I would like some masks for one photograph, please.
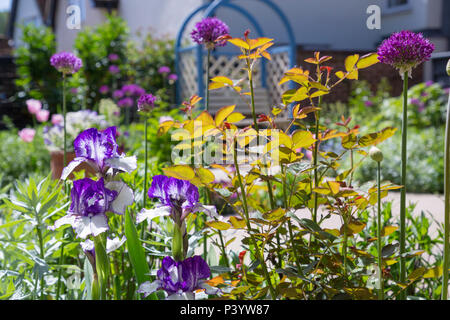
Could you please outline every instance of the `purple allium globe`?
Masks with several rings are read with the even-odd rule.
[[[158,69],[158,73],[162,74],[166,74],[171,72],[171,69],[167,66],[162,66]]]
[[[51,65],[64,74],[73,74],[79,71],[79,70],[82,66],[82,60],[80,59],[72,53],[68,52],[62,52],[53,55],[50,60]]]
[[[116,74],[120,72],[120,68],[119,67],[115,65],[111,65],[110,67],[109,65],[108,71],[112,74]]]
[[[194,256],[181,261],[177,262],[170,257],[165,257],[162,261],[161,267],[157,272],[157,279],[153,282],[144,282],[139,288],[137,292],[139,293],[143,293],[145,297],[158,290],[164,290],[168,295],[167,300],[195,300],[195,291],[204,289],[206,294],[217,294],[219,290],[208,285],[204,279],[208,279],[211,274],[208,264],[199,256]]]
[[[200,21],[201,22],[196,23],[195,27],[191,33],[192,40],[198,44],[203,44],[209,49],[213,49],[217,46],[226,46],[226,40],[216,41],[220,37],[229,34],[229,28],[224,22],[217,18],[213,17],[207,17]]]
[[[195,212],[206,212],[210,217],[217,216],[216,208],[213,206],[204,206],[199,201],[199,195],[198,188],[186,180],[182,180],[162,175],[155,175],[153,179],[151,186],[148,191],[148,196],[151,198],[157,198],[160,203],[155,208],[148,210],[144,208],[137,216],[137,222],[139,223],[147,219],[150,220],[160,216],[169,216],[175,221],[181,222],[186,218],[188,214]]]
[[[169,74],[168,79],[168,80],[173,81],[177,81],[178,79],[178,78],[177,74]]]
[[[415,33],[404,29],[403,31],[393,34],[382,42],[378,49],[378,58],[380,62],[390,65],[397,69],[402,77],[406,71],[411,78],[412,69],[425,61],[427,61],[431,58],[431,54],[434,50],[434,45],[420,33]]]
[[[151,94],[142,94],[138,101],[138,111],[141,112],[149,112],[154,106],[156,99],[156,97]]]
[[[134,101],[133,99],[129,97],[126,97],[118,101],[117,106],[123,108],[129,108],[133,106],[134,105]]]

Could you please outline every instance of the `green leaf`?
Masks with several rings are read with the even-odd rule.
[[[132,220],[129,212],[126,212],[125,217],[125,235],[127,239],[126,243],[131,263],[133,267],[136,277],[139,286],[144,282],[149,280],[149,275],[150,271],[146,260],[145,255],[144,249],[141,244],[134,224]],[[151,296],[152,300],[156,299],[154,292]]]
[[[206,222],[206,226],[207,225],[212,228],[219,230],[226,230],[230,228],[230,225],[227,223],[219,221],[208,221],[210,222]]]
[[[273,221],[281,219],[285,214],[286,213],[285,209],[281,208],[278,208],[274,210],[264,214],[263,216],[264,218],[265,219],[269,221]]]
[[[399,246],[399,244],[397,243],[393,244],[389,244],[383,247],[381,251],[381,254],[383,258],[386,258],[390,256],[396,251]]]

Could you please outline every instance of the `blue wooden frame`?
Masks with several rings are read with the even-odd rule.
[[[199,12],[204,11],[203,17],[209,17],[213,15],[218,8],[223,7],[227,7],[243,15],[254,27],[258,37],[264,37],[264,33],[260,25],[250,12],[235,3],[231,3],[232,0],[216,0],[211,3],[202,5],[196,9],[184,20],[176,38],[175,49],[175,68],[177,75],[181,74],[179,63],[180,53],[190,51],[195,52],[197,64],[197,78],[198,96],[203,97],[205,86],[203,76],[203,58],[206,52],[201,45],[195,45],[184,48],[181,48],[181,41],[187,25]],[[289,39],[289,44],[286,46],[281,46],[271,49],[272,52],[288,51],[291,68],[296,64],[296,42],[293,30],[287,18],[280,8],[270,0],[252,0],[261,2],[269,7],[278,17],[284,25]],[[261,69],[262,74],[261,81],[261,86],[266,88],[266,61],[262,58]],[[176,103],[180,104],[180,81],[177,81],[176,88]],[[228,53],[221,52],[220,55]],[[243,1],[252,1],[250,0],[240,0]]]

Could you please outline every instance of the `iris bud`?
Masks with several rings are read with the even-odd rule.
[[[369,152],[369,155],[372,159],[373,160],[377,162],[381,162],[383,159],[383,154],[381,150],[376,147],[372,147]]]
[[[450,76],[450,59],[449,59],[446,67],[446,71],[449,76]]]

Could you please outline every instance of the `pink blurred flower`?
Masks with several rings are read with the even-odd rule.
[[[36,119],[40,122],[44,122],[48,121],[50,113],[48,110],[42,109],[36,113]]]
[[[57,125],[63,122],[64,121],[63,116],[64,115],[58,114],[53,114],[51,120],[51,121],[53,125]]]
[[[35,114],[40,110],[42,109],[42,105],[40,101],[38,100],[32,99],[30,99],[26,101],[27,106],[28,110],[31,114]]]
[[[70,92],[75,95],[76,94],[78,93],[78,88],[72,88],[71,87]]]
[[[21,130],[18,133],[19,136],[23,141],[28,143],[33,141],[34,137],[36,133],[37,132],[33,129],[29,128],[25,128]]]

